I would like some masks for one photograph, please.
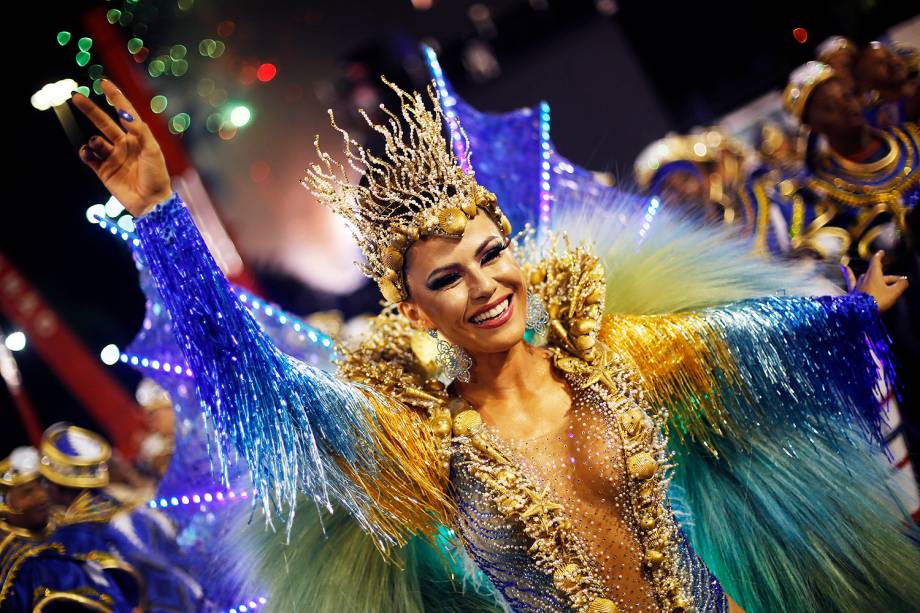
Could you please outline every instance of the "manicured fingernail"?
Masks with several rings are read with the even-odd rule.
[[[134,120],[133,116],[127,112],[119,108],[118,112],[119,116],[126,121],[131,122]]]

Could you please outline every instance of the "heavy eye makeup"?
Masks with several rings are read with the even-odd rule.
[[[485,250],[480,260],[480,265],[485,265],[497,259],[510,244],[510,240],[506,238],[504,240],[496,238]],[[448,273],[436,276],[426,282],[426,287],[430,290],[435,291],[449,287],[459,280],[461,276],[458,272],[448,272]]]

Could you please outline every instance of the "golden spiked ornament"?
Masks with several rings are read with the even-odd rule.
[[[320,160],[308,168],[301,183],[313,193],[317,200],[348,221],[366,260],[360,267],[363,273],[377,282],[386,300],[393,304],[408,298],[403,269],[408,248],[422,236],[461,237],[468,221],[482,209],[487,213],[505,236],[511,233],[511,224],[498,207],[495,195],[477,183],[471,167],[468,138],[460,126],[456,127],[463,140],[463,157],[459,160],[454,151],[454,143],[444,137],[444,116],[436,90],[430,85],[427,93],[433,107],[429,109],[420,93],[409,93],[383,78],[384,83],[394,91],[400,100],[399,116],[380,105],[387,119],[383,124],[374,123],[362,109],[360,113],[370,128],[384,137],[384,148],[381,156],[371,153],[336,124],[333,114],[329,112],[333,128],[343,136],[345,164],[338,162],[320,149],[318,136],[314,142]],[[364,176],[366,186],[349,181],[346,166]]]

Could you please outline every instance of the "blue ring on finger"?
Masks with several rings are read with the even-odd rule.
[[[124,110],[120,109],[118,111],[119,116],[123,119],[128,122],[132,122],[134,119],[132,115]]]

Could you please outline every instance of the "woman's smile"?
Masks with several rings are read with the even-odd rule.
[[[476,315],[475,315],[468,320],[479,328],[493,328],[501,326],[509,320],[513,314],[513,292],[495,302],[480,308]]]

